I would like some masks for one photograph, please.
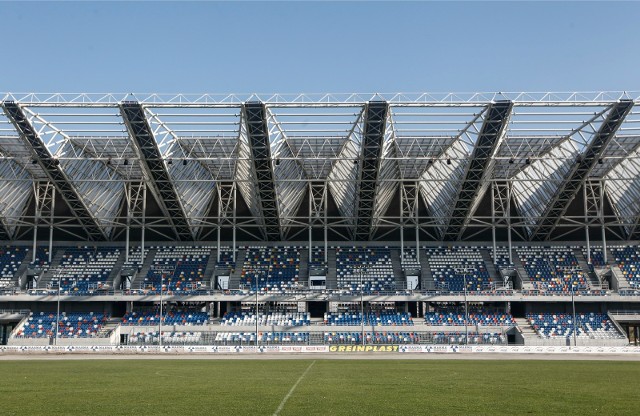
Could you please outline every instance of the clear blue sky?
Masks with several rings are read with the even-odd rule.
[[[507,2],[404,3],[214,2],[171,3],[133,2],[0,2],[0,18],[3,36],[0,69],[0,92],[221,92],[290,92],[549,91],[640,90],[640,2],[537,3]]]

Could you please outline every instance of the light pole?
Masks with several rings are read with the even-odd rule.
[[[574,291],[574,286],[572,281],[571,284],[571,289],[572,287],[571,294],[572,305],[573,325],[573,333],[574,347],[578,346],[577,345],[577,336],[576,330],[577,332],[576,326],[577,322],[576,321],[576,312],[575,308]]]
[[[471,272],[475,269],[463,268],[456,270],[462,273],[463,276],[464,292],[465,318],[464,325],[465,323],[465,345],[469,344],[468,343],[468,311],[467,288],[467,273]]]
[[[158,327],[159,331],[158,335],[159,337],[159,346],[162,347],[162,332],[163,310],[163,297],[164,275],[164,270],[161,274],[161,278],[160,297],[160,310]]]
[[[257,350],[258,344],[258,334],[259,326],[258,322],[259,316],[258,296],[259,284],[259,279],[258,274],[256,274],[256,278],[255,297],[255,345]]]
[[[56,321],[56,325],[55,338],[54,345],[58,345],[59,329],[59,325],[60,303],[60,296],[61,276],[61,270],[56,271],[58,279],[57,298],[57,308]]]
[[[365,341],[364,314],[363,291],[364,290],[363,283],[363,277],[364,271],[362,267],[359,268],[360,282],[360,294],[361,316],[361,327],[362,345],[365,345]]]
[[[467,289],[466,270],[463,274],[464,292],[465,314],[465,345],[469,344],[468,343],[468,308],[467,293]]]

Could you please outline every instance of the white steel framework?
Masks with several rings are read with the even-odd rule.
[[[408,229],[419,240],[471,240],[485,237],[552,240],[565,238],[576,232],[595,230],[612,239],[639,239],[640,220],[640,93],[590,92],[582,93],[474,93],[241,95],[85,94],[3,94],[0,123],[0,240],[25,239],[43,218],[37,209],[41,182],[53,185],[60,204],[51,220],[53,228],[78,239],[128,240],[131,231],[138,229],[150,239],[182,240],[223,239],[289,240],[312,239],[359,241],[403,238]]]

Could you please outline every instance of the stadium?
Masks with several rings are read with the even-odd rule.
[[[0,129],[0,211],[2,227],[0,341],[10,347],[180,347],[236,351],[240,348],[295,346],[339,351],[426,350],[461,346],[622,347],[638,344],[640,313],[640,115],[638,94],[602,92],[594,93],[545,93],[247,96],[183,95],[5,94]]]

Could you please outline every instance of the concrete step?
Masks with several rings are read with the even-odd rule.
[[[309,249],[299,249],[299,256],[300,260],[299,265],[299,281],[302,282],[306,286],[309,280]]]
[[[120,254],[116,262],[113,267],[111,272],[107,279],[107,283],[110,284],[113,289],[118,288],[120,284],[120,272],[122,268],[126,258],[126,249],[123,248],[120,252]]]
[[[146,277],[155,257],[157,250],[155,249],[149,249],[141,267],[140,272],[137,273],[136,276],[132,282],[132,288],[134,287],[141,288],[144,283],[144,278]]]
[[[495,266],[491,254],[490,249],[479,249],[481,254],[487,270],[492,281],[495,282],[502,283],[502,278]]]
[[[203,273],[204,273],[204,281],[208,283],[210,281],[211,281],[214,275],[215,270],[217,261],[217,254],[215,249],[211,249],[208,254],[209,254],[209,257]]]
[[[521,288],[524,290],[533,290],[533,284],[530,279],[524,267],[518,254],[517,253],[515,248],[512,248],[512,259],[519,279],[521,283]]]
[[[392,249],[390,254],[394,276],[395,278],[396,288],[404,288],[406,285],[406,280],[405,280],[401,262],[400,253],[400,249]]]
[[[332,248],[328,248],[327,256],[328,260],[327,267],[328,267],[326,279],[326,284],[327,289],[337,289],[337,269],[336,250]]]
[[[58,268],[64,255],[65,249],[58,249],[52,258],[51,264],[49,268],[40,279],[38,282],[38,288],[47,288],[51,283],[54,279],[55,270]]]
[[[420,262],[422,279],[421,286],[424,290],[435,290],[435,283],[432,271],[431,270],[428,259],[424,250],[420,249],[419,262]]]
[[[527,320],[528,319],[522,318],[514,318],[514,319],[522,334],[526,337],[538,337],[538,334],[536,332]]]
[[[588,279],[588,282],[591,288],[599,288],[600,284],[598,278],[590,269],[586,259],[581,249],[575,247],[572,251],[577,260],[580,267],[585,273]]]
[[[232,289],[238,289],[240,286],[240,282],[243,268],[246,255],[246,249],[243,248],[236,250],[235,265],[230,275],[229,288]]]

